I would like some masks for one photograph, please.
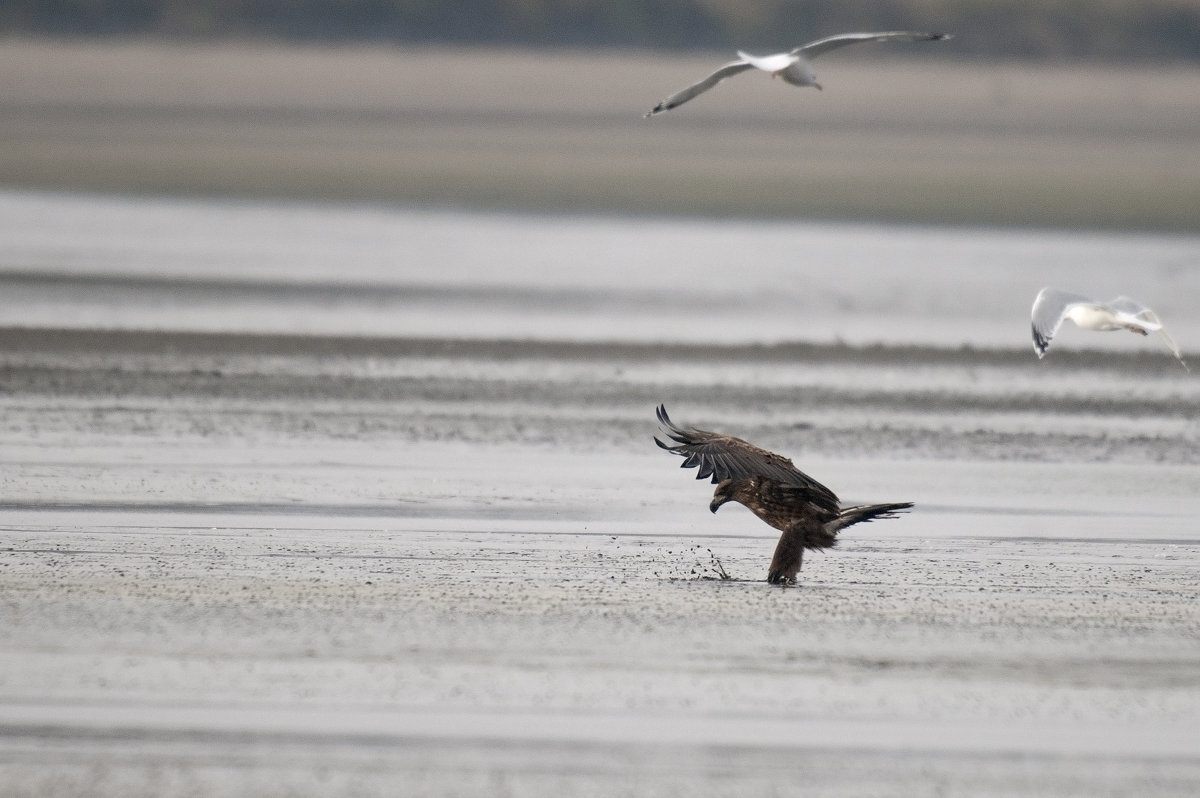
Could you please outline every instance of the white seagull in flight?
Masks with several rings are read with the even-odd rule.
[[[774,77],[782,77],[785,82],[801,87],[810,86],[821,89],[810,63],[812,59],[828,51],[852,44],[863,42],[896,40],[903,41],[937,41],[951,38],[950,34],[895,31],[888,32],[846,33],[823,38],[795,48],[789,52],[760,56],[756,56],[738,51],[739,58],[724,65],[702,80],[669,96],[644,115],[644,118],[672,109],[711,89],[724,79],[754,68],[770,73]]]
[[[1151,309],[1132,299],[1122,296],[1103,304],[1080,295],[1052,288],[1043,288],[1036,297],[1032,309],[1032,332],[1034,349],[1040,359],[1044,356],[1052,339],[1065,320],[1069,319],[1081,328],[1099,331],[1109,331],[1123,329],[1145,336],[1152,332],[1157,332],[1184,368],[1190,372],[1177,345],[1165,330],[1159,317]]]

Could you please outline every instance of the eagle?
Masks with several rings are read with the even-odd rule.
[[[709,508],[713,513],[730,500],[743,504],[761,520],[781,532],[768,572],[767,581],[772,584],[794,584],[800,570],[805,549],[821,550],[835,546],[838,533],[847,526],[880,518],[894,518],[896,513],[913,508],[912,502],[842,506],[837,496],[828,488],[796,468],[791,460],[735,437],[698,429],[678,427],[670,420],[664,404],[657,407],[657,417],[665,435],[677,445],[667,444],[655,436],[655,444],[667,451],[685,458],[681,468],[698,468],[697,480],[710,477],[716,486]]]

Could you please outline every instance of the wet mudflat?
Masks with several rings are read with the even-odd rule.
[[[386,338],[11,329],[0,331],[2,415],[0,773],[7,794],[516,795],[1192,795],[1200,782],[1195,730],[1200,719],[1200,504],[1195,387],[1167,355],[1156,370],[1128,352],[1065,354],[1054,373],[1031,376],[1027,351],[796,345],[792,348]],[[838,549],[807,558],[798,588],[772,588],[762,581],[775,536],[740,507],[708,514],[709,488],[652,445],[654,404],[664,400],[678,421],[719,428],[785,453],[848,500],[914,500],[911,515],[849,529]]]

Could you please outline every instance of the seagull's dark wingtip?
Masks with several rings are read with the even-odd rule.
[[[1039,359],[1044,357],[1048,348],[1049,340],[1042,335],[1036,326],[1032,326],[1033,347]]]

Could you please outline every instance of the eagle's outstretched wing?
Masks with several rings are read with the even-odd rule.
[[[662,448],[685,458],[681,468],[698,467],[697,480],[711,477],[714,484],[729,479],[763,477],[785,485],[801,487],[811,492],[810,498],[837,509],[839,501],[836,495],[826,487],[797,469],[789,459],[753,445],[739,438],[698,429],[677,427],[670,419],[664,405],[657,407],[657,417],[667,436],[678,445],[671,446],[655,437],[655,442]]]

